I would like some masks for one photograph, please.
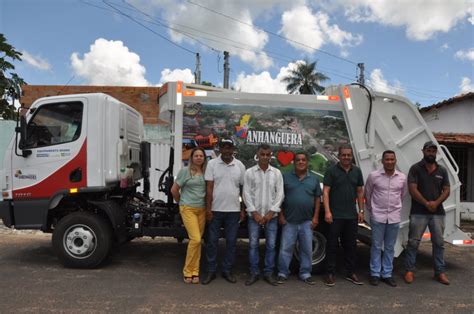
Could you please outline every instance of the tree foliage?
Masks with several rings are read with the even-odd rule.
[[[303,94],[317,94],[323,91],[324,87],[320,85],[320,83],[330,79],[324,73],[316,72],[316,67],[317,61],[310,63],[307,61],[297,63],[297,68],[290,71],[289,75],[285,76],[282,81],[287,84],[287,91],[292,94],[296,93]]]
[[[4,119],[16,119],[16,112],[14,104],[15,100],[20,98],[21,92],[21,86],[27,83],[13,71],[15,68],[13,64],[15,60],[21,61],[21,52],[17,51],[12,45],[8,44],[4,34],[0,34],[0,92],[0,116]]]

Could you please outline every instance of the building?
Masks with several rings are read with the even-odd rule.
[[[464,216],[467,218],[474,219],[474,93],[471,92],[448,99],[428,107],[421,108],[420,112],[428,126],[429,126],[439,143],[445,145],[448,149],[459,168],[458,176],[462,184],[460,199],[464,204],[466,212]]]
[[[23,85],[22,92],[21,104],[28,108],[37,98],[61,95],[87,93],[105,93],[131,106],[142,114],[144,120],[145,138],[151,142],[157,142],[168,135],[165,122],[159,119],[159,108],[158,101],[159,87],[142,87],[120,86],[72,86],[50,85]]]

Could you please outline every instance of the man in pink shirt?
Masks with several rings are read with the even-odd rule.
[[[396,156],[394,151],[388,150],[383,152],[382,159],[383,168],[372,172],[367,179],[365,191],[366,207],[370,214],[370,221],[372,232],[372,240],[370,262],[370,284],[377,286],[380,280],[393,287],[397,285],[392,276],[394,252],[394,247],[397,238],[401,216],[402,200],[406,190],[406,175],[396,170]]]

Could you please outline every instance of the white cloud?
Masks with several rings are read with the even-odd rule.
[[[331,43],[341,47],[347,47],[359,45],[363,39],[362,35],[352,33],[341,30],[338,25],[329,23],[329,17],[326,13],[320,12],[313,13],[309,7],[305,6],[297,6],[283,13],[281,20],[282,26],[279,33],[294,41],[289,41],[289,44],[298,49],[308,53],[314,53],[314,48],[319,49],[325,44]],[[344,55],[347,51],[345,49]],[[297,43],[305,44],[302,45]]]
[[[24,61],[35,68],[46,71],[51,69],[51,66],[48,61],[44,59],[39,56],[34,56],[27,52],[28,51],[23,50],[21,58]]]
[[[344,0],[341,4],[344,8],[346,16],[353,22],[373,22],[391,26],[402,27],[406,27],[406,33],[407,37],[413,40],[426,40],[431,38],[440,32],[448,32],[457,24],[467,18],[473,24],[472,15],[472,2],[468,0],[453,0],[447,1],[439,0],[435,1],[431,0],[419,0],[415,1],[407,0],[380,0],[376,1],[370,0]]]
[[[459,87],[460,87],[460,93],[462,94],[470,92],[474,92],[474,85],[471,81],[471,79],[467,77],[463,77],[461,83]]]
[[[99,38],[90,47],[90,51],[84,54],[82,59],[76,51],[71,56],[71,65],[76,75],[85,79],[89,85],[139,86],[145,86],[149,85],[144,76],[146,71],[144,66],[140,65],[140,59],[139,55],[133,52],[129,51],[128,47],[124,46],[123,41],[116,41]]]
[[[381,70],[379,69],[374,69],[371,73],[367,85],[368,85],[376,91],[388,93],[390,93],[402,95],[404,94],[404,90],[399,81],[395,81],[392,85],[385,79]]]
[[[446,43],[444,43],[440,48],[441,51],[444,51],[449,49],[450,48],[448,44]]]
[[[194,83],[194,75],[191,70],[187,68],[185,69],[177,69],[171,70],[167,68],[165,68],[161,73],[160,84],[163,84],[167,82],[174,81],[182,81],[185,83]]]
[[[257,16],[271,14],[273,9],[280,6],[284,7],[288,5],[285,0],[265,1],[244,0],[240,1],[209,0],[202,2],[197,1],[197,5],[184,2],[176,4],[176,1],[162,0],[128,0],[132,5],[136,6],[150,14],[159,15],[172,27],[168,32],[172,41],[180,44],[206,47],[206,49],[212,48],[219,51],[228,51],[231,55],[239,58],[244,62],[251,65],[255,69],[266,69],[273,65],[273,61],[265,52],[261,52],[269,41],[269,35],[257,27],[254,22]],[[204,8],[213,10],[219,13],[214,13]],[[304,0],[295,0],[299,2]]]
[[[240,73],[237,78],[233,86],[236,90],[244,92],[267,93],[274,93],[287,94],[286,84],[281,81],[283,77],[288,76],[290,69],[296,69],[297,63],[304,61],[298,61],[294,63],[289,63],[286,67],[282,67],[276,77],[272,78],[270,73],[268,71],[264,71],[258,74],[250,74]]]
[[[474,48],[469,48],[471,49],[464,50],[460,50],[455,53],[455,57],[459,59],[464,60],[474,61]]]

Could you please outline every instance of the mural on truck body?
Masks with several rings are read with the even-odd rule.
[[[258,145],[265,143],[272,147],[274,154],[271,164],[284,172],[292,170],[294,153],[301,151],[307,152],[310,157],[310,169],[322,179],[326,168],[337,162],[337,151],[340,145],[350,143],[342,112],[338,111],[309,109],[285,107],[267,107],[252,105],[219,104],[205,103],[185,103],[183,114],[183,161],[187,161],[192,148],[198,145],[205,148],[208,157],[212,158],[218,155],[218,139],[223,136],[230,136],[236,144],[236,150],[237,158],[242,161],[247,168],[255,165],[255,155]]]

